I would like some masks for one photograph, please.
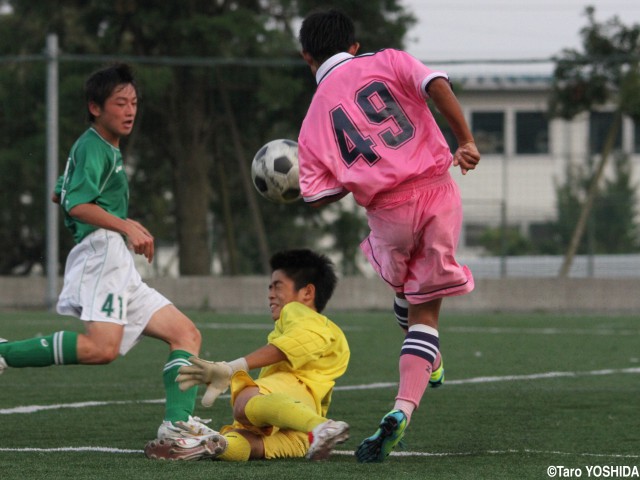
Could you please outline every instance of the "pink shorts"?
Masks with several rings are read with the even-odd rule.
[[[447,171],[443,176],[416,180],[403,185],[394,191],[378,195],[368,207],[367,212],[370,235],[359,245],[375,270],[396,292],[403,293],[411,304],[418,304],[444,297],[466,294],[474,289],[474,282],[470,269],[457,263],[455,255],[462,223],[462,206],[458,186]]]

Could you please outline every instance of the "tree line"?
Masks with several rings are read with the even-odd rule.
[[[30,272],[37,265],[45,266],[45,204],[53,187],[45,184],[45,65],[43,51],[47,34],[57,33],[62,54],[59,75],[59,166],[61,173],[72,143],[87,125],[82,89],[84,78],[110,58],[132,59],[141,93],[138,125],[122,145],[131,184],[131,216],[150,228],[159,245],[178,245],[180,275],[209,275],[214,261],[226,275],[268,272],[267,259],[274,250],[303,246],[339,252],[344,274],[356,273],[357,243],[366,234],[366,220],[344,201],[319,212],[302,204],[276,205],[259,198],[250,183],[249,173],[252,156],[265,142],[277,138],[295,138],[316,84],[299,55],[296,33],[301,17],[324,4],[322,0],[250,0],[139,2],[96,0],[49,3],[24,0],[0,0],[0,66],[0,275]],[[485,247],[491,253],[563,253],[575,242],[575,251],[616,252],[638,251],[636,196],[629,160],[606,150],[584,159],[584,164],[568,167],[564,182],[556,186],[558,219],[546,226],[548,233],[541,241],[520,238],[517,232],[486,230]],[[564,49],[555,60],[548,115],[569,119],[577,115],[613,105],[619,118],[625,114],[640,123],[640,25],[627,26],[616,17],[599,23],[592,8],[586,8],[587,24],[582,31],[582,49]],[[387,47],[400,48],[416,18],[395,0],[343,0],[339,7],[355,20],[363,53]],[[64,259],[73,242],[63,229],[59,257]],[[615,157],[613,179],[602,180],[607,158]],[[506,243],[498,236],[508,234]]]
[[[324,1],[252,0],[137,2],[94,0],[50,3],[13,0],[1,2],[7,13],[0,15],[0,127],[0,249],[0,274],[27,273],[37,264],[45,265],[44,205],[53,186],[44,185],[45,119],[45,62],[30,59],[43,51],[47,33],[57,33],[62,54],[59,78],[60,172],[64,166],[70,146],[87,125],[81,87],[86,76],[104,63],[102,57],[133,58],[141,96],[137,126],[122,147],[131,181],[131,216],[149,227],[159,244],[178,244],[181,275],[209,275],[214,257],[225,275],[267,272],[267,260],[272,251],[297,246],[313,247],[328,234],[337,238],[331,247],[343,254],[346,270],[353,269],[356,261],[350,237],[364,233],[363,219],[339,205],[328,214],[312,210],[301,203],[281,207],[258,198],[249,181],[250,160],[261,145],[275,138],[295,138],[315,88],[314,79],[300,57],[296,36],[300,19]],[[364,2],[346,0],[339,7],[354,18],[365,52],[387,47],[402,48],[404,36],[416,19],[395,0]],[[61,259],[71,247],[71,237],[64,232],[61,239]]]

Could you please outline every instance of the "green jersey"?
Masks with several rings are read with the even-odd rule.
[[[122,219],[126,219],[128,214],[129,190],[127,177],[124,169],[122,155],[119,149],[115,147],[102,138],[94,128],[90,128],[81,135],[71,148],[64,175],[60,177],[56,186],[56,192],[60,197],[60,203],[63,209],[65,226],[73,233],[74,240],[78,243],[89,234],[99,228],[80,221],[71,217],[68,212],[74,207],[80,204],[93,203],[99,206],[109,213]]]

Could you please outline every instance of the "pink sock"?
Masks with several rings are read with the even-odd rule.
[[[401,355],[399,362],[400,378],[398,394],[396,397],[396,403],[394,408],[402,410],[407,415],[407,419],[410,420],[411,415],[415,409],[419,406],[420,401],[428,385],[433,366],[430,361],[414,355]]]

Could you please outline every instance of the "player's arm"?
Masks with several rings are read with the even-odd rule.
[[[201,384],[207,385],[207,389],[202,399],[202,405],[208,407],[212,405],[218,396],[226,391],[229,386],[234,373],[241,370],[246,371],[267,366],[286,360],[286,355],[275,346],[268,344],[252,352],[245,356],[229,362],[213,362],[194,357],[188,358],[192,365],[180,367],[178,376],[176,380],[183,391]]]
[[[469,128],[459,103],[447,79],[442,76],[431,81],[427,88],[427,92],[437,108],[447,121],[459,145],[457,150],[454,155],[454,166],[460,166],[463,175],[469,170],[475,169],[480,159],[480,155],[475,144],[473,136]]]
[[[179,369],[180,374],[177,379],[183,389],[200,384],[208,384],[219,381],[221,384],[230,380],[231,376],[236,372],[240,370],[247,371],[257,368],[265,367],[287,359],[286,355],[278,348],[272,344],[268,344],[238,359],[228,362],[217,362],[207,361],[197,357],[190,357],[191,366],[184,366]]]
[[[64,179],[64,175],[60,175],[62,176],[59,176],[54,187],[54,190],[51,196],[51,200],[53,203],[60,204],[62,188],[63,183]]]
[[[274,364],[287,359],[286,355],[279,349],[273,345],[268,344],[245,356],[244,358],[247,364],[248,369],[260,368]]]
[[[96,204],[90,203],[83,203],[73,207],[68,211],[69,215],[78,220],[87,224],[117,232],[127,237],[127,241],[135,253],[144,255],[150,263],[154,255],[154,241],[153,237],[147,229],[138,222],[130,219],[122,219],[108,212]]]

